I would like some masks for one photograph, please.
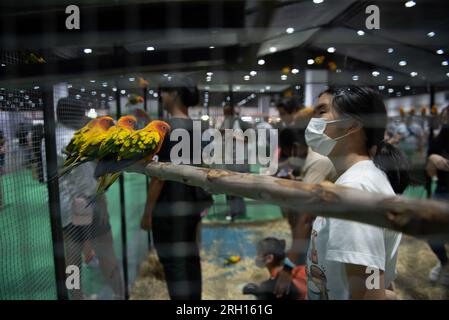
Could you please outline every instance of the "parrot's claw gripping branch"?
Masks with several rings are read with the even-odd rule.
[[[244,197],[297,210],[299,212],[305,212],[315,215],[345,219],[391,229],[419,237],[437,239],[448,239],[449,229],[449,204],[440,201],[411,199],[400,196],[388,197],[328,183],[316,184],[309,184],[297,181],[281,179],[270,176],[241,173],[224,170],[157,162],[152,162],[146,165],[136,164],[126,170],[141,173],[164,180],[174,181],[200,187],[214,194],[226,194]]]

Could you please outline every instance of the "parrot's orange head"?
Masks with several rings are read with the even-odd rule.
[[[130,115],[125,115],[127,116],[122,116],[117,122],[117,126],[123,127],[132,130],[134,130],[137,124],[137,120],[134,116]]]
[[[114,120],[112,117],[108,116],[105,116],[97,118],[97,122],[98,126],[100,126],[103,130],[107,130],[112,126],[114,125]]]
[[[163,121],[158,120],[154,120],[148,125],[148,129],[151,130],[157,131],[161,136],[165,137],[165,135],[169,133],[171,129],[170,125],[167,123]]]

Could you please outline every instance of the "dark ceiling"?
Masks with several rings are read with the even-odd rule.
[[[81,30],[67,30],[64,23],[66,16],[64,8],[73,1],[15,1],[3,0],[0,4],[1,31],[0,36],[1,58],[12,52],[36,52],[46,58],[46,64],[26,64],[0,61],[6,65],[0,68],[0,85],[19,85],[59,81],[82,82],[94,77],[98,82],[119,79],[121,86],[131,87],[135,84],[127,81],[128,77],[142,76],[155,86],[164,74],[188,73],[197,80],[201,88],[213,91],[228,91],[230,85],[254,92],[264,91],[268,85],[271,91],[281,91],[303,84],[306,69],[330,69],[328,83],[338,85],[359,84],[394,87],[396,92],[408,85],[414,89],[402,94],[419,93],[434,85],[438,91],[449,87],[449,67],[441,64],[449,58],[449,0],[416,0],[415,7],[407,8],[404,0],[361,1],[353,0],[325,0],[317,5],[313,0],[291,1],[105,1],[76,1],[81,9]],[[375,3],[380,9],[380,30],[367,30],[365,26],[365,7]],[[307,64],[307,60],[321,56],[322,63]],[[92,54],[84,54],[84,48],[92,48]],[[244,79],[251,71],[256,71],[257,75]],[[265,65],[258,65],[258,59],[265,59]],[[208,82],[206,72],[214,72]],[[335,52],[326,52],[329,47],[335,48]],[[357,34],[358,29],[366,33],[362,36]],[[437,49],[442,49],[444,54],[436,54]],[[432,38],[427,35],[432,31],[436,34]],[[406,61],[406,65],[400,66],[399,61]],[[291,69],[298,69],[298,73],[292,74]],[[286,32],[287,28],[293,28],[293,32]],[[146,51],[151,46],[156,50]]]

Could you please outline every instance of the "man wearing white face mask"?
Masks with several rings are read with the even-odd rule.
[[[314,116],[307,127],[305,137],[309,146],[318,153],[329,157],[336,169],[338,177],[335,184],[375,193],[391,196],[404,191],[409,182],[407,158],[400,151],[384,140],[384,136],[387,119],[385,106],[380,95],[369,88],[352,87],[337,92],[333,91],[324,92],[320,97]],[[308,299],[394,299],[393,284],[396,274],[396,263],[401,234],[394,231],[356,222],[333,218],[315,217],[307,259]],[[371,286],[368,277],[376,277],[375,285]]]

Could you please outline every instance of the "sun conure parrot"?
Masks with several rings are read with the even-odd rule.
[[[102,116],[87,124],[86,126],[76,132],[70,142],[66,149],[68,156],[64,162],[63,167],[59,173],[59,178],[71,171],[72,169],[85,162],[94,160],[96,157],[101,143],[107,136],[109,131],[114,125],[114,119],[108,116]]]
[[[116,157],[125,139],[129,137],[135,130],[137,124],[137,120],[134,116],[130,115],[126,115],[121,117],[117,122],[116,126],[112,127],[108,130],[109,134],[104,140],[101,144],[98,153],[97,158],[99,161],[103,160],[108,161],[112,161],[117,160]],[[120,173],[116,173],[110,174],[109,173],[99,177],[99,182],[97,188],[97,195],[105,192],[107,190],[103,187],[107,185],[112,185],[116,180],[119,177]]]
[[[108,173],[112,173],[115,178],[114,180],[110,179],[102,183],[101,190],[99,187],[99,191],[106,190],[112,185],[123,170],[133,164],[139,161],[148,162],[152,160],[154,155],[158,153],[163,143],[166,134],[171,130],[170,126],[166,122],[158,120],[154,120],[141,130],[134,131],[133,133],[123,139],[118,138],[114,143],[116,146],[110,154],[102,160],[99,161],[95,171],[95,176],[98,177],[102,176]]]

